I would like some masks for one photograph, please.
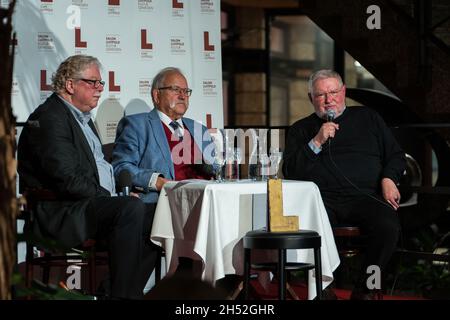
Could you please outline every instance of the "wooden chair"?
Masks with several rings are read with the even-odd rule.
[[[355,240],[361,237],[361,231],[359,227],[351,225],[339,225],[332,228],[336,243],[339,254],[344,257],[352,257],[356,255],[360,252],[360,248],[355,244]]]
[[[91,238],[87,240],[77,248],[72,248],[66,252],[60,248],[49,248],[45,246],[29,231],[31,226],[34,222],[34,211],[39,201],[52,201],[57,200],[55,196],[50,190],[37,189],[24,191],[24,196],[26,200],[25,210],[21,213],[21,218],[25,220],[25,230],[27,239],[26,243],[25,274],[25,283],[27,287],[31,287],[32,280],[34,276],[34,267],[39,265],[42,269],[42,282],[48,285],[50,278],[50,272],[52,267],[64,267],[75,266],[86,267],[89,280],[88,293],[94,295],[97,287],[96,270],[97,265],[107,265],[107,256],[104,254],[101,255],[97,254],[97,242]],[[35,257],[34,252],[34,247],[37,247],[39,251],[44,255]]]
[[[352,225],[340,225],[333,227],[333,233],[339,253],[342,259],[341,260],[355,257],[364,249],[364,245],[360,242],[364,236],[364,234],[359,227]],[[381,291],[376,292],[376,300],[383,300],[383,295]],[[339,275],[336,275],[336,281],[339,282]]]
[[[360,244],[358,243],[362,235],[361,230],[359,227],[352,225],[337,225],[332,228],[335,241],[340,257],[341,263],[335,274],[335,280],[336,286],[340,288],[346,286],[344,285],[350,281],[351,276],[353,273],[351,261],[360,253],[362,248]]]

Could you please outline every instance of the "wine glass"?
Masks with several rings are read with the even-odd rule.
[[[215,162],[217,165],[215,172],[215,176],[216,182],[218,182],[219,183],[224,181],[222,174],[226,158],[226,153],[223,151],[216,151],[215,156]]]
[[[278,175],[279,167],[280,161],[281,163],[283,153],[278,149],[272,149],[270,155],[270,159],[271,167],[270,166],[271,175],[274,177],[272,178],[278,179]]]
[[[235,160],[240,164],[242,160],[242,155],[241,148],[238,147],[234,149],[234,152]]]
[[[266,181],[270,176],[270,159],[267,153],[263,153],[259,155],[260,171],[260,176],[262,181]]]

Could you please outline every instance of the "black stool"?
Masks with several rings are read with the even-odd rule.
[[[278,266],[279,288],[279,300],[285,300],[286,292],[286,249],[314,249],[314,263],[316,287],[317,299],[321,300],[322,289],[321,252],[320,254],[321,238],[317,232],[308,230],[302,230],[291,232],[270,232],[263,230],[255,230],[247,233],[243,239],[244,253],[244,293],[245,299],[248,299],[249,286],[251,262],[251,249],[274,249],[278,250]],[[308,264],[302,264],[303,267],[310,268]]]

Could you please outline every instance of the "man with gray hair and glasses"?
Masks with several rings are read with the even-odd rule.
[[[18,147],[18,168],[21,192],[31,189],[44,189],[54,193],[55,201],[40,201],[36,207],[35,218],[30,227],[34,233],[42,237],[53,239],[68,247],[75,247],[90,239],[103,240],[107,241],[111,283],[105,287],[110,289],[107,293],[111,299],[143,299],[143,290],[155,264],[156,252],[149,240],[149,236],[154,207],[145,204],[136,196],[115,197],[116,191],[112,166],[104,158],[100,140],[91,118],[91,112],[97,105],[105,84],[101,77],[99,61],[95,57],[83,55],[75,55],[68,58],[60,64],[53,78],[53,94],[31,114],[21,134]]]
[[[285,178],[312,181],[318,185],[332,226],[345,224],[358,225],[367,237],[367,247],[365,257],[351,296],[352,299],[370,299],[375,297],[374,291],[368,290],[367,279],[373,272],[368,271],[369,266],[378,267],[384,271],[396,247],[399,234],[399,220],[395,211],[399,208],[400,194],[397,185],[405,169],[405,158],[403,152],[383,120],[376,112],[366,107],[345,107],[345,87],[339,74],[331,70],[321,70],[311,74],[308,85],[308,94],[316,112],[289,127],[283,167]]]
[[[206,127],[198,122],[184,116],[189,106],[189,101],[192,91],[188,86],[186,78],[179,68],[169,67],[160,71],[153,79],[151,91],[153,103],[155,108],[149,112],[131,115],[122,118],[118,125],[112,163],[117,177],[124,169],[131,174],[134,190],[138,191],[142,200],[148,203],[153,203],[157,202],[159,192],[167,180],[202,179],[212,179],[214,168],[210,166],[214,163],[214,145]]]

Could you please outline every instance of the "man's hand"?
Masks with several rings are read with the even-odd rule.
[[[325,122],[321,127],[319,131],[313,139],[313,143],[318,147],[321,147],[330,137],[332,138],[335,136],[336,130],[339,130],[339,125],[333,122]]]
[[[160,177],[157,178],[156,185],[156,189],[157,191],[161,191],[161,190],[163,186],[166,182],[171,181],[169,180],[164,178],[160,176]]]
[[[130,192],[130,196],[136,197],[139,198],[139,194],[134,192]]]
[[[383,178],[381,182],[381,186],[383,198],[396,210],[399,208],[400,197],[400,193],[397,187],[393,181],[389,178]]]

